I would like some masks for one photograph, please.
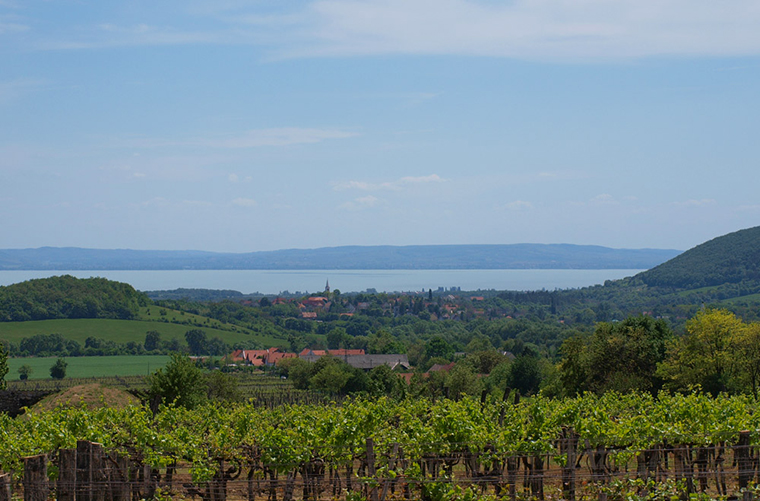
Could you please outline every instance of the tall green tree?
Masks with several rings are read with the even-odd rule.
[[[144,343],[144,347],[146,351],[151,351],[155,350],[159,348],[161,344],[161,336],[160,332],[153,330],[146,332],[146,334]]]
[[[687,390],[691,387],[699,386],[705,391],[715,395],[719,393],[736,389],[737,377],[740,373],[740,367],[737,363],[737,341],[743,334],[746,327],[743,321],[727,310],[719,309],[700,310],[686,325],[686,335],[670,346],[667,360],[660,365],[659,374],[666,379],[668,388],[675,390]]]
[[[599,322],[594,332],[589,338],[575,337],[566,340],[561,349],[564,358],[560,365],[560,379],[566,394],[574,394],[586,391],[601,393],[612,390],[620,392],[639,391],[657,392],[662,387],[663,381],[657,372],[657,364],[665,359],[668,343],[673,337],[672,331],[664,320],[657,320],[644,316],[635,316],[616,323]]]
[[[207,354],[207,348],[208,340],[205,331],[198,329],[190,329],[185,334],[185,338],[191,355],[200,355]]]
[[[737,358],[737,369],[740,381],[740,385],[749,389],[755,398],[758,397],[760,382],[760,323],[752,322],[732,337],[732,342]]]
[[[207,385],[202,370],[195,365],[187,356],[175,353],[171,355],[171,359],[165,368],[159,369],[149,376],[148,381],[149,388],[148,392],[152,401],[159,401],[165,404],[175,403],[176,405],[191,409],[197,407],[206,399]]]

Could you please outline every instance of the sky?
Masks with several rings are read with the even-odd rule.
[[[567,243],[614,247],[687,249],[719,235],[760,224],[758,172],[760,153],[760,2],[753,0],[307,0],[0,0],[0,248],[81,247],[243,252],[352,245]]]

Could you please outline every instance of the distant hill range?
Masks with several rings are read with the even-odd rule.
[[[616,249],[599,246],[562,244],[513,244],[509,245],[430,245],[408,246],[349,246],[312,249],[297,249],[243,253],[220,253],[197,251],[102,250],[96,249],[47,247],[32,249],[14,249],[0,250],[0,270],[178,270],[185,269],[208,270],[241,270],[372,269],[649,269],[677,256],[682,251],[666,249]]]
[[[730,284],[760,282],[760,226],[742,230],[718,237],[697,246],[660,265],[632,277],[640,280],[650,287],[662,287],[688,290]]]

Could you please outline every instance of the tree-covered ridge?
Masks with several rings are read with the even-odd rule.
[[[760,281],[760,226],[721,236],[699,245],[654,268],[635,276],[649,286],[669,287],[688,290],[731,283],[736,284],[749,281]]]
[[[131,285],[100,278],[79,279],[67,275],[27,281],[9,286],[0,287],[0,321],[20,321],[70,318],[97,318],[130,319],[136,318],[140,307],[151,303],[146,295],[135,290]]]

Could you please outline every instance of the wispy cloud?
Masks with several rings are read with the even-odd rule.
[[[10,22],[9,20],[5,20],[0,16],[0,35],[12,33],[16,33],[28,31],[29,27],[26,25],[14,22]]]
[[[756,211],[760,211],[760,204],[744,204],[746,205],[741,205],[736,208],[740,211],[748,211],[752,212]]]
[[[293,35],[293,40],[309,39],[310,44],[284,49],[284,56],[347,56],[389,54],[446,54],[492,56],[534,59],[603,59],[666,55],[743,55],[760,53],[760,37],[757,27],[760,22],[760,5],[754,0],[735,0],[728,9],[725,2],[717,0],[660,0],[656,2],[643,2],[639,0],[517,0],[505,3],[470,0],[381,0],[370,2],[355,0],[323,0],[309,3],[300,25],[294,25],[292,15],[284,26],[283,38]]]
[[[330,139],[343,139],[358,136],[358,133],[334,129],[302,128],[292,127],[288,128],[276,128],[251,130],[239,136],[221,139],[199,140],[200,143],[209,146],[223,148],[251,148],[265,146],[284,146],[298,144],[314,144]]]
[[[375,207],[386,202],[372,195],[369,195],[364,197],[359,197],[351,201],[344,203],[338,208],[345,210],[354,211],[369,208]]]
[[[37,49],[50,50],[101,49],[106,48],[132,46],[153,46],[215,44],[236,43],[225,31],[187,31],[168,26],[158,26],[146,24],[139,24],[128,26],[107,23],[94,26],[84,36],[80,35],[66,39],[38,41]]]
[[[683,56],[740,56],[760,54],[760,4],[755,0],[732,0],[729,7],[724,0],[615,0],[515,0],[508,2],[481,0],[314,0],[286,3],[274,10],[257,2],[228,2],[221,8],[182,6],[173,25],[162,22],[126,24],[107,23],[94,26],[84,35],[69,29],[68,39],[42,44],[45,49],[75,49],[139,45],[246,44],[264,48],[276,57],[336,57],[399,54],[492,56],[533,60],[586,61],[670,55]],[[191,30],[176,27],[188,24],[198,28]]]
[[[326,140],[351,138],[360,135],[355,132],[336,129],[287,127],[283,128],[254,129],[238,134],[223,136],[190,138],[186,139],[140,138],[130,138],[112,142],[114,146],[121,147],[148,148],[175,147],[206,147],[224,149],[241,149],[263,147],[272,147],[319,143]]]
[[[519,200],[515,200],[517,201],[510,202],[504,205],[503,207],[508,210],[515,211],[525,211],[530,210],[534,208],[534,206],[531,202]]]
[[[243,207],[248,208],[257,206],[258,204],[255,199],[247,198],[237,198],[231,201],[232,205],[239,207]]]
[[[267,129],[254,129],[241,133],[222,136],[197,137],[178,139],[139,137],[132,137],[113,139],[100,143],[119,148],[160,148],[182,147],[196,148],[194,147],[225,149],[229,150],[266,147],[289,146],[301,144],[314,144],[333,139],[346,139],[359,136],[359,133],[345,130],[295,127],[282,127]],[[233,182],[234,174],[227,179]]]
[[[436,174],[432,174],[427,176],[422,176],[412,177],[414,176],[403,177],[397,180],[384,182],[374,183],[363,181],[352,180],[334,183],[332,188],[336,191],[354,190],[369,191],[389,190],[394,191],[401,191],[405,186],[426,184],[433,183],[441,183],[447,181]]]
[[[36,79],[14,79],[16,80],[4,81],[0,81],[0,105],[14,101],[20,98],[24,95],[43,85],[44,81]]]
[[[592,198],[589,203],[593,205],[616,205],[620,203],[612,195],[608,194],[601,194]]]

